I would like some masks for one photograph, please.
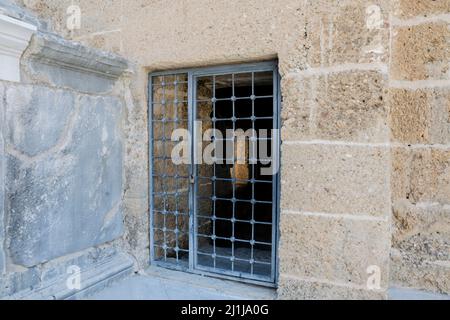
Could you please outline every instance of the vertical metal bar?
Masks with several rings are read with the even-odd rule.
[[[252,158],[251,162],[252,172],[252,205],[251,203],[252,209],[252,226],[251,224],[252,231],[251,242],[250,244],[251,248],[251,252],[250,265],[251,275],[255,274],[254,273],[254,263],[255,254],[254,250],[255,232],[255,223],[254,225],[255,217],[255,203],[253,202],[255,199],[255,189],[256,171],[255,169],[256,163]],[[254,138],[257,138],[256,129],[255,116],[256,118],[255,107],[255,74],[256,73],[252,72],[252,123],[253,135],[256,135]],[[258,159],[257,152],[257,140],[254,140],[250,145],[252,149],[251,157]]]
[[[154,145],[153,138],[154,138],[153,133],[153,79],[150,74],[148,80],[149,81],[148,88],[148,124],[149,146],[148,154],[149,158],[148,160],[149,162],[149,197],[150,231],[150,265],[155,261],[155,257],[154,226],[154,198],[153,200],[154,186],[153,176],[154,164],[153,158],[154,154],[153,149]]]
[[[236,122],[237,116],[236,118],[235,95],[235,74],[232,74],[232,112],[233,134],[233,139],[232,143],[233,147],[233,175],[232,180],[233,178],[232,185],[233,189],[232,220],[232,237],[231,241],[232,247],[231,257],[232,267],[233,272],[235,268],[235,244],[234,239],[236,238],[235,233],[235,222],[234,220],[236,216],[235,210],[236,212],[236,177],[237,179],[236,172],[237,167],[236,146],[236,140],[235,136],[236,128]]]
[[[276,213],[276,216],[274,221],[274,225],[276,237],[274,238],[275,243],[274,247],[275,253],[274,252],[275,257],[274,264],[275,274],[274,281],[275,285],[278,285],[279,277],[279,255],[280,231],[280,214],[281,209],[280,205],[281,187],[281,146],[282,142],[281,135],[281,109],[282,105],[281,96],[281,80],[277,64],[275,64],[274,69],[275,69],[276,81],[277,93],[276,91],[277,101],[277,127],[280,132],[277,140],[278,142],[278,160],[279,168],[277,177],[276,182],[276,204],[274,204]]]
[[[164,261],[168,262],[167,261],[167,250],[168,246],[167,231],[167,211],[168,207],[167,196],[167,187],[165,179],[166,179],[167,167],[165,157],[166,159],[166,147],[167,147],[165,139],[166,129],[166,89],[165,82],[166,76],[163,76],[162,90],[163,98],[162,102],[163,114],[162,130],[163,136],[163,153],[164,157],[163,164],[163,194],[164,196],[163,201],[164,205],[163,216],[163,225],[164,243],[163,247],[164,251]]]
[[[277,231],[278,225],[277,221],[278,215],[278,200],[279,196],[278,187],[279,171],[276,167],[277,172],[273,174],[272,181],[272,211],[273,209],[272,218],[272,247],[271,270],[271,277],[273,282],[277,281],[276,280],[277,269],[276,266],[277,252],[276,248],[278,243],[277,238],[278,233]],[[278,87],[279,85],[277,68],[274,65],[273,70],[273,127],[275,130],[279,130],[279,108]],[[272,150],[271,154],[272,160],[272,165],[274,165],[274,159],[278,165],[279,163],[280,134],[278,132],[276,135],[272,132],[272,140],[271,144]]]
[[[213,261],[214,269],[218,268],[217,267],[217,248],[216,237],[217,229],[216,231],[217,226],[216,221],[216,202],[215,198],[217,194],[217,167],[216,169],[217,161],[217,150],[215,150],[214,158],[215,160],[213,164],[213,175],[214,179],[213,184],[213,200],[212,198],[213,206]],[[215,102],[216,94],[216,77],[214,74],[212,77],[213,84],[212,82],[212,99],[211,99],[213,111],[213,119],[214,139],[214,143],[217,148],[217,138],[215,134],[217,129],[216,118],[216,100]],[[223,151],[219,154],[223,153]]]
[[[196,100],[196,81],[192,72],[188,72],[188,111],[190,142],[189,148],[191,153],[190,158],[191,163],[189,167],[190,175],[190,179],[195,178],[196,173],[195,154],[196,150],[195,145],[195,136]],[[196,183],[192,184],[192,181],[189,181],[189,247],[189,268],[192,272],[196,267],[197,253],[196,221],[196,198],[197,194],[196,189]]]
[[[178,166],[175,166],[175,212],[173,213],[175,216],[175,249],[176,259],[177,265],[179,262],[179,235],[178,230],[179,220],[178,216],[179,208],[178,204],[179,198],[178,171],[179,173]],[[174,112],[174,120],[173,118],[174,123],[173,130],[177,130],[178,128],[178,86],[177,81],[178,83],[178,77],[179,76],[175,75],[174,88],[174,98],[173,102]]]

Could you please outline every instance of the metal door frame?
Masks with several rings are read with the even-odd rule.
[[[274,93],[273,98],[273,128],[281,129],[281,121],[280,117],[281,107],[280,80],[277,61],[264,62],[230,65],[212,67],[169,70],[150,73],[148,80],[148,113],[149,147],[149,177],[150,231],[150,264],[164,268],[225,279],[271,287],[277,287],[279,276],[279,260],[278,253],[280,230],[279,232],[280,209],[280,170],[273,176],[272,187],[273,201],[272,212],[272,273],[270,282],[266,279],[249,279],[227,274],[226,270],[220,273],[199,269],[196,265],[197,258],[196,219],[196,189],[197,183],[189,183],[189,266],[181,266],[160,261],[155,259],[153,218],[154,208],[153,193],[154,189],[153,182],[153,103],[152,77],[168,75],[188,74],[188,130],[196,138],[195,126],[196,114],[196,77],[213,75],[254,72],[274,71],[273,82]],[[191,156],[190,175],[197,181],[197,172],[195,163],[195,143],[191,143]],[[279,133],[276,138],[278,143],[277,157],[279,170],[281,166],[281,136]]]

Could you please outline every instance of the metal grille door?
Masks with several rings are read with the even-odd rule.
[[[182,270],[234,278],[257,283],[275,284],[277,279],[277,256],[279,177],[279,116],[278,74],[275,63],[260,63],[255,64],[152,74],[150,78],[151,115],[151,249],[152,263]]]

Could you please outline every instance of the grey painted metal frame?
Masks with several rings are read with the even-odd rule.
[[[280,81],[276,61],[265,62],[204,68],[184,69],[156,72],[149,74],[148,102],[149,110],[148,114],[149,132],[149,168],[150,186],[149,190],[150,206],[150,263],[162,267],[200,274],[240,281],[267,286],[276,287],[278,282],[278,255],[280,204],[280,172],[273,176],[272,186],[273,190],[272,217],[272,255],[271,260],[272,268],[270,280],[265,277],[256,277],[249,278],[236,276],[234,272],[219,271],[199,267],[197,261],[197,241],[196,237],[197,229],[196,217],[197,211],[196,198],[198,183],[189,183],[189,263],[185,265],[176,265],[155,259],[154,208],[154,190],[153,171],[154,167],[153,104],[153,96],[152,81],[153,77],[181,74],[188,74],[188,130],[196,136],[194,123],[196,118],[196,78],[202,76],[233,74],[250,72],[252,73],[273,71],[273,128],[281,129],[280,114],[281,101],[280,88]],[[196,154],[195,143],[191,143],[191,165],[189,169],[190,176],[197,182],[197,171],[194,158]],[[280,165],[280,155],[281,138],[279,134],[271,138],[278,141],[277,156],[278,165]]]

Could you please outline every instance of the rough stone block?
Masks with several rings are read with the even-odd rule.
[[[392,175],[392,192],[393,200],[407,200],[414,204],[428,202],[436,202],[442,204],[450,204],[450,151],[436,148],[408,149],[410,148],[394,148],[392,154],[392,163],[393,168]]]
[[[341,286],[326,282],[322,283],[305,281],[293,278],[285,277],[282,276],[280,280],[280,285],[278,291],[278,298],[282,300],[383,300],[387,299],[387,293],[384,291],[371,291],[360,288],[356,288],[349,286]]]
[[[450,13],[450,2],[447,0],[432,0],[434,1],[426,0],[394,0],[394,13],[397,17],[405,19],[414,17],[419,16],[423,16],[427,17],[431,15],[446,14]]]
[[[388,112],[385,88],[387,84],[386,79],[383,75],[377,72],[350,72],[333,74],[327,77],[318,78],[315,86],[316,90],[316,99],[317,103],[316,114],[315,136],[320,139],[331,140],[339,140],[363,142],[387,142],[389,138],[388,117]]]
[[[122,182],[123,162],[122,139],[120,130],[122,105],[116,98],[81,96],[72,111],[61,119],[69,119],[56,144],[48,150],[29,158],[13,144],[7,163],[7,199],[9,250],[13,262],[28,267],[116,239],[122,234]],[[19,103],[6,105],[10,115],[7,128],[14,127],[17,132],[25,132],[28,126],[37,127],[36,122],[51,118],[58,111],[46,106],[47,101],[44,99],[39,101],[36,110],[43,110],[39,117],[31,117],[28,122],[20,121],[21,113],[14,111],[27,109]],[[43,127],[41,133],[46,136],[52,136],[53,126]],[[34,144],[24,140],[23,146],[25,152]],[[7,138],[12,135],[8,131]],[[23,87],[25,93],[29,90]]]
[[[381,284],[380,288],[387,289],[388,285],[390,237],[390,224],[386,221],[369,221],[340,218],[310,216],[298,214],[282,214],[281,220],[280,259],[280,274],[297,276],[304,279],[317,279],[326,281],[366,287],[370,276],[367,271],[370,266],[377,266],[381,272]]]
[[[382,148],[343,146],[319,144],[284,145],[282,152],[282,173],[281,208],[287,210],[294,210],[312,212],[338,213],[384,217],[390,213],[389,171],[390,162],[388,149]]]
[[[300,77],[293,74],[283,81],[284,93],[285,97],[283,101],[282,112],[283,125],[282,132],[284,141],[317,139],[362,142],[389,142],[388,110],[387,106],[388,102],[386,88],[387,84],[384,76],[380,72],[345,72],[322,76]]]
[[[389,15],[389,1],[344,1],[339,3],[327,1],[307,1],[301,10],[304,11],[302,33],[300,27],[296,36],[289,39],[293,44],[287,45],[287,49],[282,49],[280,56],[285,59],[281,69],[282,73],[317,67],[324,67],[349,63],[362,63],[387,62],[389,50],[389,27],[387,23]]]
[[[48,150],[57,145],[65,130],[70,124],[70,115],[75,109],[75,100],[74,96],[71,92],[60,90],[54,91],[44,87],[20,86],[11,86],[6,91],[6,103],[7,107],[5,124],[7,125],[8,140],[13,144],[18,151],[31,157]]]
[[[391,76],[392,80],[407,80],[411,81],[418,80],[450,80],[450,24],[442,22],[437,22],[407,27],[400,27],[395,29],[392,42],[392,53]]]
[[[411,260],[409,255],[396,250],[392,250],[391,257],[391,273],[390,277],[392,286],[408,288],[413,288],[421,290],[435,292],[443,294],[450,294],[450,263],[446,261]]]
[[[282,79],[281,83],[283,98],[281,111],[282,125],[282,138],[284,141],[291,140],[308,140],[311,134],[311,110],[314,104],[315,90],[313,81],[299,77],[292,74]]]
[[[412,205],[407,201],[397,201],[393,207],[393,219],[394,225],[392,241],[392,246],[403,254],[405,258],[407,257],[409,261],[417,263],[424,260],[438,262],[445,262],[450,264],[450,207],[437,204]]]
[[[414,90],[396,89],[392,88],[390,91],[390,120],[392,136],[393,141],[412,144],[417,143],[446,144],[450,142],[450,89],[430,89]]]

